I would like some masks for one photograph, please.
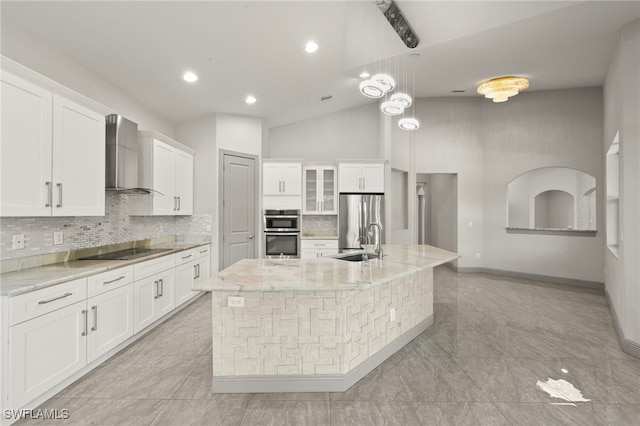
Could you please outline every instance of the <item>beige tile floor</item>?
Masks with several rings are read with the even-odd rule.
[[[420,336],[344,393],[246,394],[211,394],[209,390],[211,377],[210,296],[205,295],[147,335],[45,403],[41,408],[69,409],[71,417],[65,421],[26,420],[20,424],[154,425],[472,425],[640,425],[640,360],[626,355],[620,349],[603,292],[481,274],[457,274],[444,267],[436,268],[434,326]],[[589,402],[563,405],[564,400],[551,397],[536,386],[537,381],[564,379],[574,385]]]

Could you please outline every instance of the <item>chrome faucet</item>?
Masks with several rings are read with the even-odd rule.
[[[367,227],[367,232],[368,234],[370,228],[373,226],[377,227],[378,231],[378,239],[376,245],[375,252],[379,259],[382,259],[383,255],[382,242],[382,228],[380,224],[376,223],[370,223]]]
[[[360,235],[357,239],[356,242],[358,242],[362,239],[367,246],[369,244],[368,239],[369,238],[364,235]],[[361,248],[363,248],[361,244],[360,247]]]

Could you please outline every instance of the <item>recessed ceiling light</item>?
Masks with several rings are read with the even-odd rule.
[[[246,97],[245,102],[248,104],[252,104],[256,103],[257,99],[254,96],[250,95]]]
[[[318,49],[318,44],[313,41],[309,41],[306,45],[305,47],[305,51],[308,53],[313,53],[317,51]]]
[[[198,80],[198,76],[192,72],[187,72],[183,75],[183,79],[187,82],[194,82]]]
[[[361,78],[365,79],[370,77],[370,74],[368,72],[364,71],[358,76]]]

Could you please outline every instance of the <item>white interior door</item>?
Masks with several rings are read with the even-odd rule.
[[[255,228],[257,209],[257,193],[255,185],[255,159],[243,157],[228,154],[224,154],[223,165],[223,260],[222,268],[225,268],[244,258],[256,258],[256,232]]]

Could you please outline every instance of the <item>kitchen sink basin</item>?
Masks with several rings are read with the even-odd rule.
[[[376,259],[379,257],[375,254],[369,253],[365,254],[360,253],[347,256],[335,257],[336,259],[341,260],[355,262],[360,262],[364,260],[372,259]]]

